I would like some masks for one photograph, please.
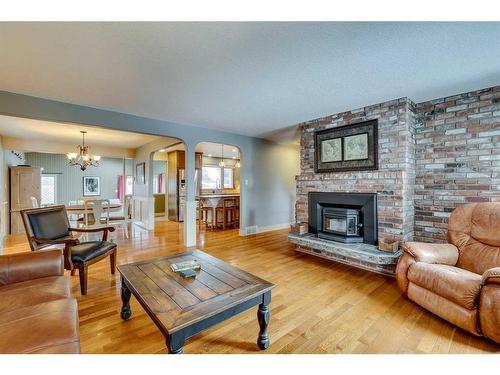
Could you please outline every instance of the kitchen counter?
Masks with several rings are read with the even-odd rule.
[[[238,193],[235,193],[231,194],[203,194],[199,196],[196,197],[197,199],[202,198],[202,199],[205,198],[209,199],[210,198],[223,198],[228,197],[226,198],[240,197],[240,194]]]

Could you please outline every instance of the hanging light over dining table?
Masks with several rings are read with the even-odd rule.
[[[89,166],[97,167],[100,165],[99,162],[102,156],[96,155],[92,155],[89,150],[91,146],[85,145],[85,137],[86,131],[80,131],[82,134],[82,145],[77,145],[78,152],[70,153],[66,155],[69,161],[69,165],[74,166],[78,166],[84,172]]]

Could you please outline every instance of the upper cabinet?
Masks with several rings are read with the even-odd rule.
[[[168,153],[168,162],[170,166],[173,166],[178,169],[185,169],[186,166],[185,161],[185,151],[175,150],[177,151],[172,151]],[[195,152],[195,169],[201,169],[202,167],[203,153],[199,152]]]
[[[172,151],[168,153],[168,162],[169,168],[180,169],[184,169],[185,167],[185,152],[183,151],[175,150],[177,151]],[[178,172],[173,172],[176,173]]]

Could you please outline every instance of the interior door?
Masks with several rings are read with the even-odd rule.
[[[40,205],[41,197],[41,168],[37,167],[10,167],[10,233],[13,234],[23,233],[24,231],[20,210],[32,207],[31,197],[35,197]]]

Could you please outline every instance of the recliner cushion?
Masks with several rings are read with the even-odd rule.
[[[478,241],[473,238],[469,238],[467,242],[460,250],[460,255],[456,266],[481,275],[489,269],[500,266],[500,247],[495,247]]]
[[[72,262],[83,263],[89,261],[107,253],[116,248],[117,244],[107,241],[91,241],[87,242],[84,242],[77,245],[71,247],[71,256]]]
[[[39,304],[14,310],[0,315],[0,353],[38,353],[42,352],[49,353],[69,353],[67,352],[79,353],[78,314],[78,310],[76,300],[72,299],[60,299],[58,300]]]
[[[44,302],[61,299],[71,298],[71,289],[69,280],[64,276],[54,276],[36,279],[10,284],[0,287],[0,314],[21,308],[35,305]]]
[[[500,232],[497,225],[500,221],[500,202],[489,202],[487,203],[480,203],[461,205],[454,210],[449,219],[447,236],[448,242],[454,244],[459,250],[459,257],[456,266],[470,271],[474,273],[482,274],[488,269],[500,266]]]
[[[408,279],[415,284],[447,299],[454,302],[459,305],[471,310],[476,308],[478,303],[481,286],[481,276],[463,269],[448,265],[432,264],[418,262],[410,266],[408,273]]]

